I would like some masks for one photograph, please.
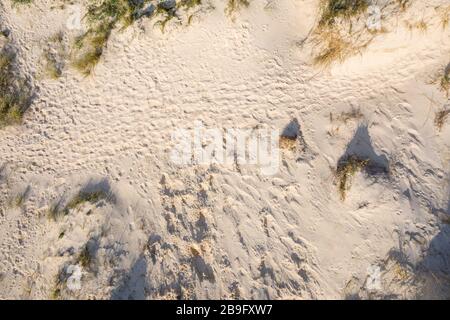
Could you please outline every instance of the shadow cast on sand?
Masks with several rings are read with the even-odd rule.
[[[146,298],[146,291],[147,283],[146,279],[147,271],[147,261],[145,256],[141,255],[135,262],[128,273],[123,277],[119,286],[112,291],[111,298],[113,300],[142,300]]]
[[[367,124],[363,124],[358,127],[352,139],[347,146],[346,150],[343,154],[338,161],[338,168],[340,164],[347,162],[349,158],[354,157],[361,159],[369,160],[368,164],[364,167],[364,171],[371,176],[385,175],[389,175],[389,162],[388,158],[384,155],[380,155],[376,153],[373,146],[371,137],[370,137]]]
[[[450,299],[450,225],[446,224],[442,224],[439,232],[431,241],[423,259],[418,266],[419,271],[425,275],[425,283],[422,295],[424,299],[443,299],[447,300]]]
[[[99,192],[106,195],[106,199],[110,202],[114,203],[116,199],[112,190],[111,184],[107,178],[103,178],[99,180],[90,180],[80,189],[79,193],[82,194],[91,194]]]

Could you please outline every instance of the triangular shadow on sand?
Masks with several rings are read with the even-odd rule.
[[[147,261],[145,256],[141,255],[135,262],[128,273],[122,278],[122,281],[117,288],[114,289],[111,295],[111,300],[141,300],[145,299],[146,295],[146,289],[147,283],[146,279],[147,271]]]
[[[352,139],[347,146],[346,150],[343,154],[338,161],[338,168],[341,163],[345,163],[348,159],[352,157],[356,157],[360,159],[369,160],[369,163],[364,167],[364,171],[371,176],[385,175],[389,175],[389,162],[388,158],[384,154],[380,155],[376,153],[373,146],[371,137],[370,137],[367,124],[361,124],[357,129]]]

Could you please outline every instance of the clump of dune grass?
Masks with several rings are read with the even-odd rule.
[[[81,192],[80,192],[74,197],[71,200],[67,205],[65,209],[65,211],[67,211],[71,209],[74,209],[85,203],[89,203],[94,204],[100,201],[108,198],[108,195],[103,191],[93,191],[91,192],[83,191]]]
[[[335,175],[337,182],[340,195],[342,200],[345,200],[346,196],[346,192],[349,190],[353,176],[358,172],[362,170],[369,164],[370,160],[361,158],[355,155],[352,155],[345,158],[339,162],[336,170]]]
[[[33,0],[12,0],[12,3],[15,4],[28,4],[32,3]]]
[[[143,7],[148,4],[148,0],[141,1],[125,0],[91,0],[88,6],[86,14],[84,18],[88,25],[88,30],[76,38],[74,46],[74,55],[72,65],[85,76],[92,74],[93,70],[100,60],[103,54],[113,30],[118,29],[124,29],[143,16],[148,16],[153,15],[163,17],[154,24],[159,25],[163,33],[167,24],[176,16],[176,10],[182,8],[187,11],[194,7],[202,4],[202,0],[184,0],[178,1],[176,7],[171,9],[166,9],[161,5],[157,5],[155,12],[149,13],[144,13]],[[188,21],[188,25],[192,19],[192,15]]]
[[[449,117],[450,113],[450,109],[442,110],[441,110],[436,113],[434,122],[437,128],[441,131],[445,123]]]
[[[450,63],[445,69],[442,76],[441,75],[439,83],[442,91],[446,92],[447,96],[448,95],[450,88]]]
[[[365,24],[362,29],[354,30],[354,25],[356,25],[357,21],[368,8],[368,2],[365,0],[321,0],[319,9],[320,14],[317,25],[312,35],[314,46],[316,51],[313,61],[315,65],[328,67],[335,62],[342,62],[348,57],[357,53],[368,45],[373,37],[368,31],[366,36]]]
[[[59,270],[56,276],[55,283],[55,284],[52,291],[50,295],[50,299],[53,300],[60,300],[62,296],[63,286],[64,282],[67,280],[66,267],[67,266],[62,266]]]
[[[185,1],[180,1],[178,5],[180,7],[182,7],[186,9],[190,9],[200,5],[202,4],[202,0],[183,0]]]
[[[60,67],[58,62],[52,54],[48,51],[47,50],[44,54],[45,64],[45,72],[50,78],[55,79],[56,79],[62,76],[62,68]]]
[[[423,33],[424,33],[428,30],[428,26],[427,22],[423,19],[420,20],[415,22],[411,22],[407,21],[405,23],[407,27],[410,31],[417,30],[418,30]]]
[[[18,73],[16,62],[16,52],[6,45],[0,52],[0,128],[9,125],[20,123],[25,112],[29,105],[31,97],[31,92],[24,79]]]
[[[368,2],[365,0],[321,0],[320,8],[321,12],[321,17],[319,21],[319,26],[333,26],[338,18],[349,19],[364,12],[368,6]]]
[[[92,261],[92,257],[87,245],[85,245],[82,249],[77,259],[77,263],[79,263],[83,268],[88,269],[90,268]]]
[[[16,207],[20,207],[24,204],[25,200],[25,196],[24,194],[20,194],[16,196],[12,201],[12,205]]]
[[[13,62],[16,54],[4,50],[0,55],[0,127],[5,125],[19,122],[22,116],[18,105],[16,100],[14,96],[14,92],[11,92],[12,79],[11,78],[14,72],[13,69]]]
[[[56,221],[60,218],[69,214],[70,210],[76,209],[84,203],[88,203],[95,204],[100,201],[109,199],[107,192],[101,191],[81,191],[77,194],[68,202],[66,206],[62,206],[60,201],[49,208],[47,216],[54,221]]]
[[[13,197],[10,202],[10,205],[14,207],[21,207],[25,202],[25,201],[27,198],[30,191],[30,187],[29,186],[22,192],[20,192]]]
[[[160,5],[158,6],[154,15],[161,18],[155,23],[155,26],[160,26],[161,32],[165,32],[166,25],[173,19],[177,16],[179,24],[182,24],[180,17],[177,13],[180,8],[183,12],[188,13],[187,23],[185,24],[190,25],[195,15],[191,13],[193,9],[199,6],[203,3],[202,0],[182,0],[177,2],[176,7],[171,9],[167,9]]]
[[[47,211],[47,217],[52,220],[55,221],[56,221],[61,217],[65,215],[64,212],[65,211],[60,210],[60,203],[56,203],[58,204],[52,204]]]
[[[166,25],[174,18],[175,18],[175,12],[164,9],[160,7],[158,7],[155,14],[163,18],[161,19],[160,19],[153,25],[161,27],[160,28],[161,32],[165,32]]]
[[[450,4],[449,6],[441,7],[436,9],[438,12],[440,16],[441,24],[443,29],[445,29],[449,26],[450,20]]]
[[[449,97],[450,89],[450,63],[445,66],[446,67],[439,68],[439,69],[431,78],[431,79],[429,83],[432,84],[437,85],[442,92],[446,94],[447,97]]]
[[[332,122],[335,120],[339,121],[345,124],[351,120],[359,120],[363,118],[364,116],[361,111],[360,108],[352,108],[350,109],[352,110],[348,111],[341,112],[338,116],[334,117],[332,113],[330,113],[330,121]]]
[[[351,43],[343,38],[339,33],[330,31],[331,32],[325,32],[317,36],[319,40],[322,44],[325,44],[323,49],[314,57],[314,64],[318,65],[327,66],[331,65],[333,62],[337,61],[342,62],[350,54],[353,49]]]
[[[242,8],[248,7],[250,5],[250,1],[248,0],[228,0],[227,7],[226,5],[225,11],[227,15],[231,15]]]
[[[402,11],[406,10],[407,8],[410,4],[410,0],[396,0],[397,3],[399,7]]]
[[[94,68],[100,60],[111,34],[112,30],[118,27],[124,28],[130,25],[136,18],[136,11],[142,7],[144,3],[136,4],[137,2],[126,0],[94,0],[88,6],[85,18],[89,27],[87,31],[76,39],[75,46],[76,51],[73,66],[86,76],[91,74]]]
[[[370,0],[320,0],[319,5],[319,14],[316,25],[309,35],[300,43],[304,43],[307,39],[313,46],[313,64],[322,67],[329,67],[335,63],[341,63],[347,58],[360,53],[367,48],[367,47],[377,35],[386,31],[386,28],[374,29],[367,25],[366,13],[369,7]],[[386,3],[382,10],[403,11],[409,5],[409,0],[393,0]],[[426,24],[421,24],[417,26],[423,29]]]

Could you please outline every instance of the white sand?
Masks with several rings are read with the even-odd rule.
[[[406,12],[383,18],[388,31],[378,36],[362,53],[324,70],[311,65],[311,48],[298,46],[315,23],[318,0],[303,0],[256,1],[236,14],[234,21],[224,14],[224,1],[214,0],[215,9],[200,11],[188,27],[169,22],[164,33],[153,27],[154,21],[145,19],[122,32],[114,31],[105,52],[93,75],[85,78],[69,66],[57,81],[41,75],[42,51],[55,33],[64,28],[70,10],[50,9],[51,0],[35,0],[33,5],[12,7],[9,0],[0,3],[0,26],[10,28],[12,40],[19,50],[21,72],[34,80],[37,96],[21,125],[0,130],[0,298],[22,298],[43,299],[54,296],[59,270],[78,263],[76,258],[87,243],[92,255],[91,268],[82,268],[81,290],[71,290],[62,282],[58,298],[136,299],[187,298],[332,299],[350,297],[412,298],[419,296],[449,298],[450,228],[442,222],[450,210],[450,122],[439,131],[434,124],[435,113],[450,102],[433,79],[450,61],[450,27],[443,29],[436,7],[450,4],[448,0],[415,1]],[[252,128],[260,124],[281,129],[297,118],[307,147],[305,151],[283,151],[279,174],[264,177],[255,166],[177,166],[170,160],[171,134],[177,128],[191,129],[197,119],[207,128]],[[333,171],[348,146],[365,154],[371,150],[389,160],[392,176],[373,178],[358,172],[344,202],[340,198]],[[56,222],[46,218],[48,208],[60,201],[64,205],[87,184],[100,184],[114,194],[114,201],[83,205]],[[343,122],[336,118],[343,112],[348,112],[358,107],[364,117]],[[409,30],[404,22],[423,19],[428,23],[427,31]],[[11,205],[11,200],[28,190],[21,206]]]

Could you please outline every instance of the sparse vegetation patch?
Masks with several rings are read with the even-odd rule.
[[[330,26],[334,24],[338,18],[349,19],[357,15],[363,13],[367,9],[368,5],[367,0],[321,0],[321,17],[319,22],[319,26]]]
[[[345,158],[339,162],[336,170],[335,175],[337,182],[340,195],[342,200],[345,200],[346,196],[346,192],[349,190],[353,176],[358,172],[365,168],[369,164],[370,160],[361,158],[355,155],[352,155]]]
[[[434,121],[437,128],[441,131],[445,123],[448,119],[450,115],[450,109],[445,109],[437,112],[435,116],[435,121]]]
[[[32,3],[33,0],[12,0],[13,4],[28,4]]]
[[[450,63],[445,69],[440,79],[440,86],[442,91],[446,92],[447,96],[448,95],[450,88]]]
[[[95,66],[99,61],[106,46],[112,30],[119,26],[123,28],[131,24],[136,18],[136,11],[144,6],[143,1],[119,0],[94,0],[88,6],[85,18],[89,26],[87,31],[76,39],[75,44],[76,51],[73,65],[84,75],[90,75]]]
[[[100,201],[108,198],[108,196],[105,192],[101,191],[94,191],[92,192],[81,192],[78,194],[67,204],[66,209],[67,210],[76,208],[82,204],[88,202],[94,204]]]
[[[48,211],[48,217],[53,220],[56,221],[61,217],[69,214],[70,210],[75,209],[82,205],[82,204],[87,203],[95,204],[102,200],[107,200],[110,198],[106,192],[100,190],[98,191],[81,191],[68,202],[66,206],[62,207],[61,204],[61,200],[59,203],[52,205]]]
[[[320,0],[318,23],[308,38],[313,46],[313,64],[327,68],[336,62],[342,62],[349,57],[359,53],[367,47],[378,34],[385,32],[385,28],[381,26],[381,20],[383,16],[380,11],[383,10],[389,10],[389,12],[396,12],[403,11],[407,6],[409,2],[406,0],[395,0],[387,1],[383,7],[376,7],[370,6],[371,2],[367,0]],[[426,24],[420,23],[417,27],[426,30]]]
[[[248,0],[228,0],[227,6],[225,10],[225,13],[226,11],[227,15],[231,15],[240,9],[244,7],[248,7],[250,5],[250,1]]]
[[[0,52],[0,128],[9,125],[20,123],[23,116],[30,104],[32,96],[31,90],[25,79],[21,77],[16,63],[17,55],[16,51],[12,47],[7,44]]]

